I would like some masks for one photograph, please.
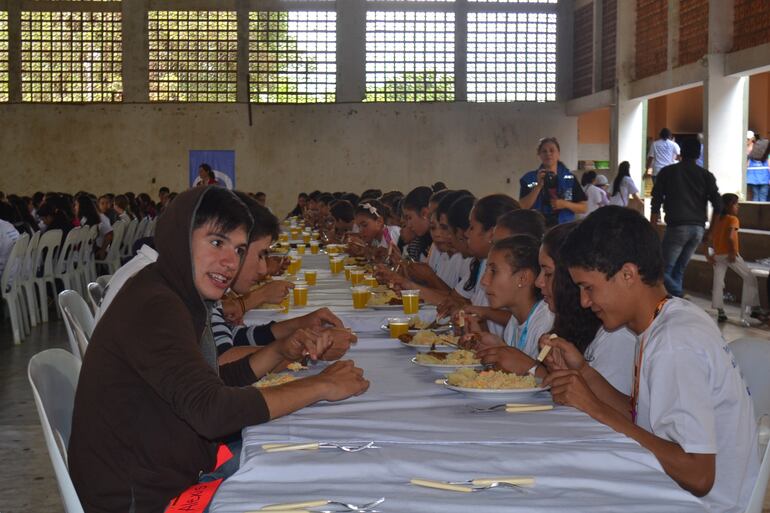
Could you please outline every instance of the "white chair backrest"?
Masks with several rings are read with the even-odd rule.
[[[53,276],[53,265],[55,253],[61,244],[62,232],[60,229],[53,229],[45,232],[41,236],[38,244],[35,269],[43,268],[43,276]]]
[[[103,291],[107,286],[113,275],[109,274],[107,275],[102,275],[96,278],[96,283],[98,283],[102,288]]]
[[[42,232],[38,230],[31,237],[26,251],[24,261],[23,278],[27,280],[34,277],[35,268],[34,268],[36,260],[38,246]]]
[[[88,284],[87,289],[89,297],[89,302],[91,303],[92,311],[96,312],[103,298],[104,290],[102,286],[97,282],[92,282]]]
[[[146,216],[140,220],[136,232],[136,237],[134,243],[138,239],[145,237],[148,226],[150,219]]]
[[[154,235],[157,222],[157,218],[156,218],[154,219],[153,219],[149,222],[144,236],[147,237],[153,237]]]
[[[129,221],[126,227],[125,231],[121,245],[121,252],[120,250],[121,257],[126,258],[130,256],[133,245],[134,240],[138,225],[138,221],[135,219]]]
[[[62,274],[73,270],[75,261],[79,259],[79,255],[80,245],[82,237],[81,234],[83,230],[81,227],[75,227],[67,235],[58,255],[55,269],[57,274]]]
[[[18,288],[23,273],[24,257],[26,253],[30,238],[28,234],[24,233],[16,240],[5,264],[2,275],[0,278],[0,296],[9,292],[14,289]]]
[[[107,254],[105,260],[119,259],[121,247],[125,233],[127,224],[127,223],[118,219],[112,226],[113,239]]]
[[[81,505],[67,469],[67,451],[71,430],[75,396],[81,364],[79,360],[65,350],[56,348],[46,350],[32,357],[28,365],[28,379],[30,383],[43,431],[44,437],[52,463],[66,513],[84,513]]]
[[[77,356],[82,357],[85,349],[83,345],[83,341],[79,340],[77,330],[80,329],[86,337],[86,345],[93,331],[95,323],[93,314],[88,306],[81,296],[76,291],[70,290],[63,290],[58,297],[59,306],[64,315],[63,316],[69,339],[72,353]]]

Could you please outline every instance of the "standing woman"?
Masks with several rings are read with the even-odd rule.
[[[575,220],[575,214],[585,213],[587,209],[587,198],[576,177],[560,160],[560,147],[558,141],[555,137],[548,137],[540,140],[537,151],[541,164],[538,169],[528,172],[520,179],[520,203],[522,208],[538,210],[545,216],[547,227]]]
[[[113,230],[108,218],[103,214],[98,212],[94,202],[88,195],[82,194],[76,197],[74,205],[74,211],[75,215],[80,221],[80,226],[98,226],[98,234],[95,243],[94,249],[98,258],[104,258],[113,238]]]
[[[629,197],[637,201],[641,201],[638,195],[639,191],[633,180],[630,176],[630,165],[628,161],[622,161],[618,167],[618,172],[612,184],[612,190],[610,194],[610,204],[624,207],[628,207]]]

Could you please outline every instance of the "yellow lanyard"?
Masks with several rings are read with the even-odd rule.
[[[634,376],[634,380],[630,402],[630,410],[632,422],[636,423],[637,415],[638,414],[637,410],[639,395],[641,368],[646,341],[646,337],[642,337],[640,344],[639,351],[635,361]],[[670,296],[666,296],[657,303],[650,325],[657,317],[666,303],[670,298]]]

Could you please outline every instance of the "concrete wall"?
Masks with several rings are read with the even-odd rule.
[[[656,140],[661,129],[667,126],[673,133],[697,133],[703,131],[703,86],[696,87],[653,98],[648,101],[648,113],[647,136]]]
[[[609,108],[602,108],[579,115],[577,123],[578,129],[578,158],[582,160],[609,160],[610,128],[610,113]]]
[[[749,114],[748,127],[759,132],[763,138],[767,138],[770,131],[770,72],[751,75],[749,85]]]
[[[249,128],[247,107],[242,104],[195,105],[149,104],[97,105],[52,105],[8,104],[0,106],[0,152],[7,166],[0,176],[0,190],[27,194],[40,190],[108,192],[146,191],[154,195],[162,184],[179,191],[187,186],[188,149],[235,149],[237,188],[249,191],[264,190],[269,202],[279,214],[292,207],[298,192],[316,189],[360,192],[368,187],[405,190],[441,179],[454,188],[469,188],[478,195],[503,191],[518,195],[518,186],[505,184],[509,176],[513,185],[522,173],[539,165],[535,151],[539,137],[556,136],[561,142],[562,160],[574,169],[577,159],[577,119],[565,116],[563,104],[454,104],[391,105],[367,104],[253,107],[253,126]]]

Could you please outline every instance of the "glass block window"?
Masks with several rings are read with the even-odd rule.
[[[249,13],[249,81],[251,101],[261,103],[313,103],[334,102],[336,97],[336,12],[290,11],[262,11]]]
[[[540,102],[556,100],[556,36],[557,24],[556,13],[503,13],[468,13],[467,72],[467,101],[486,102],[534,101]]]
[[[22,100],[29,102],[113,102],[122,100],[122,77],[121,14],[116,12],[34,12],[23,11],[21,15]]]
[[[367,13],[366,32],[366,101],[393,102],[437,101],[454,101],[454,61],[455,15],[451,12],[425,12],[371,11]]]
[[[0,102],[5,102],[9,101],[9,92],[8,88],[9,76],[9,64],[8,49],[9,45],[8,32],[8,13],[0,10]]]
[[[149,11],[148,16],[149,50],[149,96],[151,101],[192,102],[236,102],[237,68],[237,24],[235,11]]]
[[[557,4],[559,0],[468,0],[469,2],[484,3],[496,3],[519,4]]]

